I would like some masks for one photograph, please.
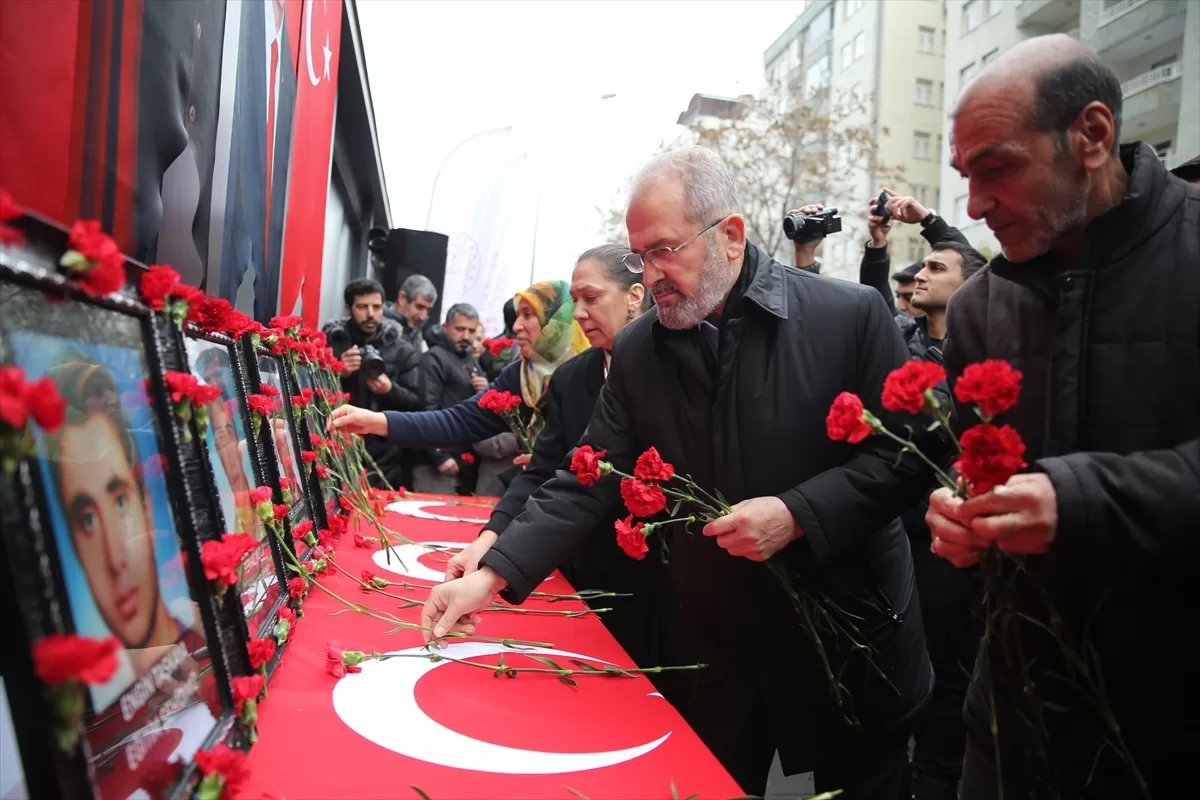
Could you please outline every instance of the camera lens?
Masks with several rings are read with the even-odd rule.
[[[386,366],[377,348],[372,345],[365,345],[362,350],[362,364],[361,368],[364,375],[368,378],[377,378],[385,372]]]

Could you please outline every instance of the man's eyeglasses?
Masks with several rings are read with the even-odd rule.
[[[709,225],[680,244],[675,247],[661,247],[648,251],[644,255],[633,252],[624,256],[623,262],[629,271],[639,274],[644,272],[646,258],[657,267],[671,266],[675,261],[677,253],[701,236],[716,226],[728,217],[722,217]]]

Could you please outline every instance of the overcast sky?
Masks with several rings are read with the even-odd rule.
[[[535,279],[566,278],[577,254],[600,241],[598,205],[605,208],[641,162],[681,131],[674,122],[695,92],[729,95],[758,91],[763,81],[762,53],[795,18],[804,3],[791,0],[712,2],[705,0],[563,0],[470,2],[466,0],[357,0],[394,227],[424,228],[434,179],[443,160],[463,138],[491,128],[512,125],[527,143],[542,184]]]

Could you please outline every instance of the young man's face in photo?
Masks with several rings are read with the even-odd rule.
[[[71,538],[97,607],[106,624],[127,648],[142,648],[150,636],[159,595],[154,550],[152,518],[144,494],[113,421],[104,412],[93,412],[78,424],[65,426],[59,436],[60,495]]]

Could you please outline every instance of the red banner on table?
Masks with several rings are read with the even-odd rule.
[[[318,327],[325,216],[332,158],[342,11],[342,0],[305,0],[301,22],[298,52],[297,92],[291,149],[278,310],[282,314],[292,314],[300,300],[305,324]]]
[[[250,777],[239,797],[332,798],[419,798],[416,787],[432,800],[459,798],[640,798],[686,797],[730,798],[741,791],[691,729],[645,677],[579,677],[575,688],[560,682],[555,674],[523,673],[512,679],[453,661],[429,662],[420,634],[351,611],[320,588],[313,587],[304,606],[304,615],[259,707],[259,738],[249,757]],[[390,562],[381,551],[355,548],[347,535],[336,551],[341,572],[321,578],[319,583],[345,599],[418,623],[420,607],[400,610],[407,599],[423,600],[443,572],[448,553],[412,545],[400,546]],[[634,666],[595,616],[565,617],[537,613],[584,610],[580,602],[531,599],[518,610],[484,612],[478,635],[545,643],[536,653],[572,669],[571,658],[597,666]],[[474,539],[489,510],[416,498],[403,501],[385,523],[418,543],[463,543]],[[496,666],[502,652],[507,666],[544,667],[498,644],[470,640],[435,651],[449,658]],[[390,660],[365,662],[362,672],[335,679],[326,670],[326,643],[333,639],[344,649],[404,654]],[[396,583],[383,593],[364,593],[355,580],[365,568]],[[572,587],[557,573],[539,589],[567,595]],[[465,517],[479,519],[468,523],[447,521]]]

